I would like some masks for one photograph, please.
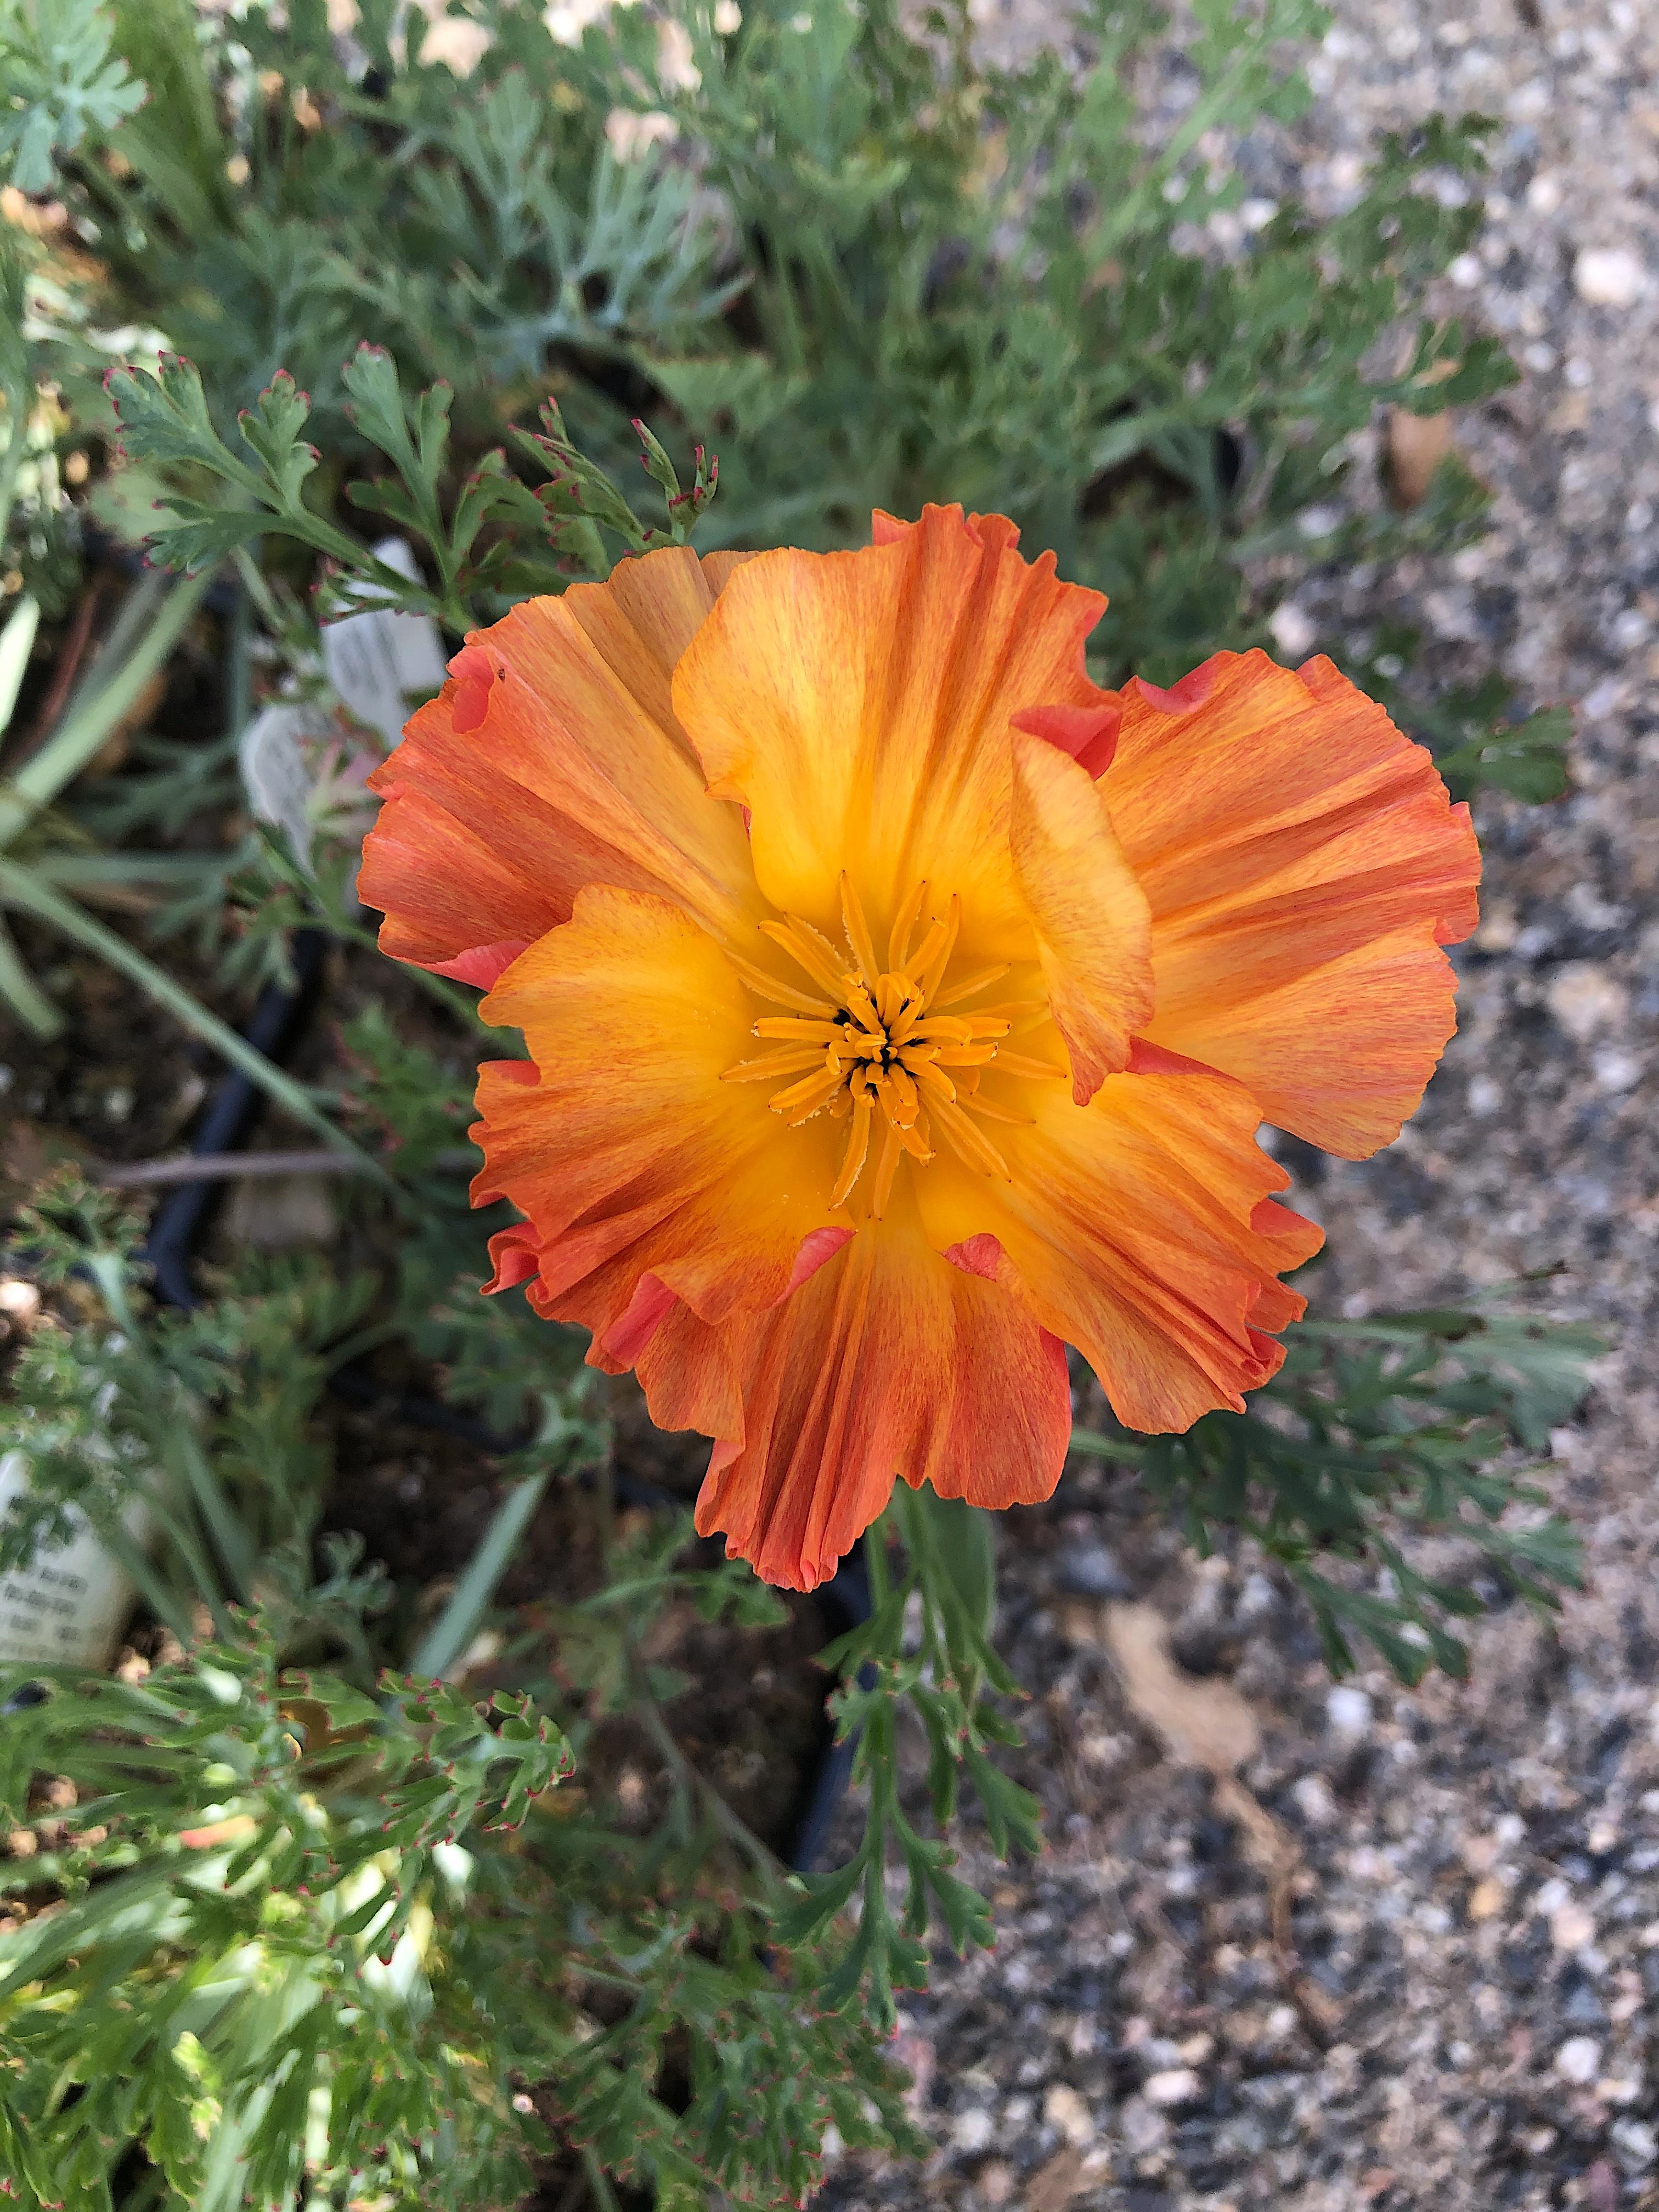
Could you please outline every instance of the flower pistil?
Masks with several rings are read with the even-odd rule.
[[[818,988],[812,994],[738,959],[732,964],[756,995],[792,1011],[757,1020],[752,1033],[779,1048],[726,1069],[724,1081],[790,1079],[768,1103],[793,1128],[825,1111],[851,1126],[829,1204],[842,1206],[859,1182],[877,1139],[870,1206],[875,1219],[884,1213],[902,1153],[923,1164],[932,1160],[936,1134],[971,1169],[1009,1180],[1007,1163],[974,1117],[1028,1127],[1030,1117],[980,1094],[981,1074],[994,1063],[1000,1073],[1040,1080],[1062,1078],[1065,1069],[1006,1049],[1006,1039],[1047,1016],[1044,1002],[1023,1000],[970,1009],[966,1004],[1009,973],[1006,964],[985,968],[945,985],[961,928],[961,902],[953,895],[944,918],[933,917],[912,949],[927,900],[927,883],[918,882],[895,919],[884,966],[854,887],[843,872],[839,890],[849,958],[811,924],[793,914],[758,927]]]

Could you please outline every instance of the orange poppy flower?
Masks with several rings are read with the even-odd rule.
[[[1178,1431],[1271,1376],[1303,1299],[1277,1279],[1318,1249],[1320,1231],[1274,1201],[1288,1177],[1255,1143],[1263,1120],[1351,1158],[1386,1144],[1414,1107],[1455,1023],[1447,945],[1473,928],[1480,859],[1465,808],[1452,806],[1428,756],[1323,659],[1291,673],[1259,653],[1218,654],[1170,690],[1100,690],[1085,674],[1083,645],[1105,601],[1019,556],[1010,523],[932,507],[913,526],[878,515],[870,548],[835,554],[655,551],[475,634],[374,782],[386,798],[360,879],[392,956],[488,988],[484,1018],[522,1029],[531,1056],[481,1070],[477,1203],[509,1199],[525,1218],[494,1238],[495,1289],[522,1282],[539,1312],[590,1329],[594,1364],[638,1370],[655,1421],[714,1438],[696,1518],[775,1583],[813,1587],[884,1506],[896,1477],[990,1507],[1044,1498],[1059,1476],[1071,1425],[1065,1342],[1079,1346],[1130,1427]]]

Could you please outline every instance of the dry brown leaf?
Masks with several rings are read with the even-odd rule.
[[[1386,423],[1385,477],[1390,504],[1401,512],[1419,506],[1426,496],[1437,469],[1454,446],[1450,412],[1419,416],[1398,406],[1389,409]],[[1433,386],[1455,374],[1459,363],[1448,360],[1437,363],[1418,380],[1425,386]]]
[[[1401,512],[1419,506],[1426,496],[1435,472],[1453,446],[1449,414],[1420,416],[1395,406],[1389,410],[1387,426],[1387,483],[1390,504]]]
[[[1169,1650],[1170,1624],[1148,1604],[1109,1603],[1097,1609],[1098,1638],[1111,1656],[1133,1712],[1156,1732],[1176,1763],[1199,1767],[1214,1776],[1216,1808],[1240,1827],[1248,1856],[1268,1879],[1273,1939],[1288,1991],[1312,2039],[1325,2047],[1334,2039],[1341,2014],[1331,1997],[1303,1972],[1294,1948],[1291,1883],[1302,1863],[1296,1840],[1238,1778],[1237,1770],[1260,1748],[1261,1727],[1254,1708],[1229,1682],[1191,1676],[1176,1664]]]
[[[1069,2145],[1060,2149],[1032,2177],[1023,2198],[1023,2212],[1066,2212],[1075,2201],[1097,2186],[1109,2168],[1109,2155],[1098,2151],[1087,2153]]]
[[[1231,1684],[1215,1679],[1191,1676],[1176,1664],[1169,1654],[1169,1626],[1156,1608],[1144,1604],[1113,1603],[1105,1609],[1104,1641],[1121,1676],[1130,1708],[1161,1737],[1177,1764],[1200,1766],[1219,1778],[1231,1774],[1260,1748],[1260,1728],[1253,1708]]]

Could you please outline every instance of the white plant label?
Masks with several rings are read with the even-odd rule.
[[[380,734],[388,750],[398,741],[410,710],[410,696],[429,696],[441,686],[447,672],[441,637],[435,622],[428,616],[371,609],[325,626],[321,635],[328,678],[353,716]],[[375,558],[415,583],[422,580],[411,547],[402,538],[392,536],[372,547]]]
[[[39,1547],[30,1566],[0,1575],[0,1661],[108,1668],[130,1614],[135,1595],[133,1583],[85,1521],[77,1517],[77,1526],[67,1544],[53,1548]],[[28,1490],[27,1462],[23,1452],[15,1450],[0,1456],[0,1520]],[[136,1540],[143,1541],[143,1511],[137,1507],[125,1517]]]
[[[265,707],[248,726],[239,743],[239,764],[251,808],[259,819],[282,830],[301,867],[310,868],[313,827],[309,807],[313,771],[307,757],[306,741],[325,739],[334,728],[332,718],[318,707],[279,701]]]

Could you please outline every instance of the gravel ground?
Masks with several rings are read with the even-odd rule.
[[[1001,1935],[994,1954],[938,1967],[932,1992],[911,2001],[902,2046],[936,2154],[922,2171],[843,2163],[820,2205],[1168,2212],[1659,2208],[1659,1620],[1652,1447],[1659,1410],[1647,1349],[1659,1310],[1659,1133],[1649,1103],[1659,1060],[1659,6],[1636,0],[1341,0],[1313,75],[1321,100],[1291,149],[1246,149],[1267,181],[1292,161],[1315,207],[1340,206],[1374,137],[1441,105],[1486,111],[1503,123],[1488,228],[1446,288],[1445,307],[1504,334],[1524,368],[1522,385],[1457,424],[1460,449],[1497,493],[1490,535],[1473,551],[1310,586],[1283,626],[1286,658],[1391,613],[1421,625],[1431,679],[1498,661],[1528,703],[1582,702],[1572,793],[1542,811],[1483,800],[1486,918],[1461,961],[1462,1029],[1422,1112],[1389,1154],[1364,1166],[1300,1162],[1297,1202],[1330,1231],[1316,1294],[1327,1312],[1440,1300],[1558,1262],[1550,1310],[1600,1323],[1613,1345],[1584,1420],[1554,1437],[1553,1488],[1585,1539],[1589,1580],[1552,1632],[1516,1607],[1475,1624],[1473,1680],[1404,1692],[1380,1673],[1334,1688],[1304,1619],[1245,1553],[1199,1568],[1098,1471],[1070,1476],[1051,1509],[1011,1519],[1003,1633],[1031,1698],[1025,1776],[1048,1799],[1050,1849],[1031,1867],[969,1866],[993,1890]],[[1060,1559],[1097,1594],[1057,1598]]]

